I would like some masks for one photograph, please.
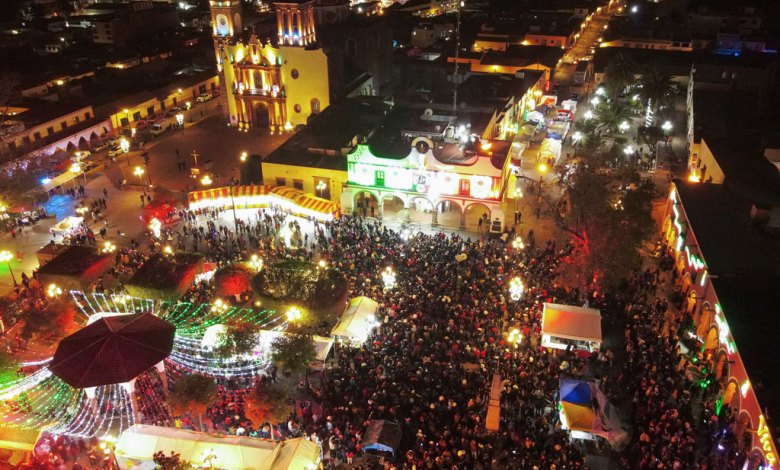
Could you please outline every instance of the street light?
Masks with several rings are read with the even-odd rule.
[[[298,321],[302,318],[302,314],[301,310],[296,307],[290,307],[286,313],[287,318],[289,322],[294,322]]]
[[[516,235],[512,241],[512,246],[515,251],[518,251],[524,249],[525,247],[524,243],[519,235]]]
[[[539,188],[538,201],[541,202],[542,198],[542,192],[543,178],[549,169],[548,165],[543,162],[538,165],[538,171],[540,175],[539,180]]]
[[[10,251],[6,250],[2,250],[0,253],[0,262],[4,262],[7,263],[8,268],[12,278],[14,286],[18,286],[18,284],[13,273],[10,262],[15,257]]]
[[[628,122],[627,121],[623,121],[618,126],[621,133],[625,133],[629,128],[630,126]]]
[[[525,290],[525,287],[522,281],[519,277],[515,277],[511,279],[509,286],[509,292],[511,300],[516,301],[520,300]]]
[[[165,245],[163,249],[163,253],[167,255],[169,255],[173,254],[173,248],[169,245]]]
[[[317,194],[318,197],[324,198],[324,192],[327,187],[327,184],[322,180],[321,179],[315,187]]]
[[[595,94],[598,96],[603,96],[605,92],[604,88],[602,87],[600,87],[596,89]]]
[[[116,250],[116,245],[109,241],[106,241],[101,251],[106,254],[115,252]]]
[[[625,147],[624,152],[627,156],[630,156],[633,152],[634,151],[632,147],[629,145]]]
[[[584,113],[584,118],[587,120],[589,120],[593,118],[594,116],[593,112],[589,110]]]
[[[263,260],[257,254],[253,254],[250,259],[249,263],[251,267],[257,271],[261,271],[263,267]]]
[[[48,286],[46,294],[48,298],[54,298],[59,297],[62,293],[63,292],[61,288],[56,285],[56,284],[53,283]]]
[[[226,302],[219,298],[217,298],[211,308],[211,312],[216,313],[223,313],[227,311],[230,307],[230,305]]]
[[[248,157],[248,153],[245,151],[243,151],[240,156],[240,160],[241,162],[245,162],[246,161]]]
[[[162,225],[161,221],[155,217],[153,217],[150,221],[148,227],[150,231],[153,235],[156,238],[160,238]]]
[[[128,140],[126,138],[122,138],[119,143],[120,147],[124,153],[128,153],[130,148],[130,144]]]
[[[521,332],[520,332],[518,328],[512,328],[514,329],[510,330],[507,336],[507,342],[517,347],[522,340],[523,336]]]
[[[382,273],[382,278],[384,285],[384,290],[390,290],[394,288],[396,284],[396,274],[392,268],[388,265]]]
[[[207,186],[211,185],[213,182],[211,178],[208,174],[207,174],[203,176],[200,181],[202,185]]]
[[[662,128],[666,133],[668,133],[672,130],[673,126],[671,122],[667,120],[663,123]]]
[[[133,174],[139,178],[139,183],[143,184],[142,177],[142,176],[144,173],[145,172],[143,168],[139,166],[136,166],[133,172]]]

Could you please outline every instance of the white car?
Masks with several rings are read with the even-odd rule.
[[[78,163],[91,156],[91,152],[89,151],[83,150],[85,151],[76,151],[70,159],[76,163]]]
[[[209,93],[201,93],[196,99],[197,102],[206,102],[212,99],[212,95]]]
[[[108,152],[108,157],[114,157],[120,155],[124,153],[124,151],[121,146],[117,145],[111,147]]]

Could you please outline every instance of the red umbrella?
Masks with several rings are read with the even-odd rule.
[[[100,319],[65,338],[59,344],[49,368],[57,376],[75,388],[85,388],[127,382],[151,368],[169,355],[172,349],[175,329],[173,325],[148,313],[108,316]]]

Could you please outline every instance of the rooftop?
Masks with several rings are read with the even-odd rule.
[[[752,202],[748,199],[735,194],[724,185],[700,183],[687,183],[677,181],[676,187],[688,221],[705,260],[710,278],[723,278],[732,277],[762,279],[780,279],[780,240],[765,231],[750,218]]]
[[[289,139],[269,155],[263,162],[346,171],[347,167],[346,153],[362,139],[370,136],[376,127],[390,109],[389,105],[377,98],[362,97],[341,100],[329,106],[317,116],[312,117],[308,125]]]
[[[657,49],[649,49],[610,47],[598,47],[595,52],[593,61],[594,73],[603,73],[610,60],[615,54],[622,53],[631,58],[635,64],[647,64],[655,61],[660,63],[674,75],[689,75],[692,65],[696,64],[698,74],[700,69],[704,70],[709,66],[721,67],[721,73],[723,67],[731,68],[735,67],[756,68],[762,69],[768,67],[770,63],[776,60],[776,56],[769,54],[743,52],[740,56],[722,55],[713,54],[706,51],[696,51],[692,52],[680,51],[669,51]]]
[[[83,101],[79,102],[68,101],[64,102],[28,98],[16,102],[11,106],[25,108],[28,110],[14,116],[14,119],[24,122],[28,128],[51,121],[78,110],[91,107]]]

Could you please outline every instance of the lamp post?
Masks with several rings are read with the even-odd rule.
[[[581,132],[580,131],[576,131],[572,136],[572,141],[574,144],[575,153],[576,153],[578,146],[579,142],[581,141],[583,136]]]
[[[538,197],[540,203],[542,199],[542,190],[543,180],[544,176],[549,169],[548,165],[543,162],[538,165],[538,170],[540,175],[539,180],[539,191]]]
[[[145,172],[143,168],[137,165],[134,169],[133,174],[138,177],[140,185],[141,184],[143,184],[142,176]]]
[[[381,274],[385,290],[390,290],[394,288],[396,284],[396,274],[392,267],[388,266]]]
[[[524,293],[525,287],[522,281],[519,277],[515,277],[510,280],[509,286],[509,292],[511,300],[515,301],[519,301],[522,297]]]
[[[6,250],[2,250],[0,253],[0,262],[3,262],[7,263],[8,268],[12,278],[14,286],[18,286],[18,285],[11,267],[11,260],[15,257],[10,251]]]
[[[234,188],[238,183],[235,178],[231,178],[228,182],[229,192],[231,200],[232,212],[234,220],[234,227],[238,235],[238,229],[236,212],[234,196]]]
[[[213,181],[209,175],[207,174],[203,176],[200,181],[202,185],[206,186],[210,186],[213,182]]]
[[[120,147],[125,155],[128,166],[130,166],[129,155],[130,144],[128,140],[124,138],[123,137],[120,141]]]
[[[324,198],[324,194],[326,187],[327,189],[327,185],[323,180],[319,180],[319,181],[315,188],[316,190],[317,196],[321,198]]]

